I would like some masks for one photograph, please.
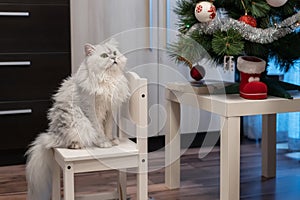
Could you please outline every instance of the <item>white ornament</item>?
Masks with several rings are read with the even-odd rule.
[[[195,9],[195,16],[199,22],[208,22],[212,20],[216,17],[216,9],[214,5],[210,2],[204,1],[197,3]]]
[[[284,5],[287,1],[288,0],[266,0],[269,5],[273,7],[279,7]]]

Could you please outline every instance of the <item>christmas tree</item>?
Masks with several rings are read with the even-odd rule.
[[[237,59],[238,56],[245,55],[256,56],[266,61],[273,60],[282,71],[287,72],[294,64],[296,60],[300,59],[300,0],[217,0],[208,2],[196,0],[178,0],[177,5],[174,11],[178,16],[179,20],[178,25],[178,29],[181,34],[177,42],[170,45],[171,52],[171,57],[175,58],[177,62],[183,62],[191,66],[205,55],[203,52],[206,51],[215,62],[223,62],[224,56],[233,56]],[[275,95],[289,98],[288,94],[282,95],[276,95],[278,90],[291,89],[299,89],[299,87],[290,85],[288,87],[283,82],[281,86],[272,82],[269,91],[272,92],[275,87]],[[213,5],[204,12],[207,5]],[[225,10],[226,15],[219,13],[224,13]]]

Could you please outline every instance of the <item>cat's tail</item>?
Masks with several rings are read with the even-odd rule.
[[[28,187],[28,191],[27,200],[49,200],[51,196],[52,186],[52,168],[53,158],[52,147],[58,146],[57,145],[53,134],[45,133],[41,133],[32,144],[30,148],[26,153],[28,156],[26,168],[26,175]]]

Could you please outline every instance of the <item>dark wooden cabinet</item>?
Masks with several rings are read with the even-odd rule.
[[[0,103],[0,123],[1,131],[0,150],[15,149],[25,149],[34,139],[39,132],[44,131],[48,124],[46,114],[52,102],[49,101],[46,100],[42,101],[18,102]]]
[[[50,98],[64,78],[70,73],[70,53],[46,53],[42,54],[38,53],[36,54],[23,54],[11,55],[13,54],[1,55],[0,53],[0,101],[17,101],[40,100],[50,99]]]
[[[0,0],[0,3],[6,3],[10,4],[15,3],[20,5],[23,4],[64,4],[69,5],[69,0]]]
[[[69,6],[64,4],[53,5],[37,4],[24,4],[20,5],[16,4],[0,4],[0,25],[1,29],[0,34],[0,53],[25,52],[69,52],[70,41],[68,40],[69,36]]]
[[[57,90],[63,80],[71,74],[70,30],[70,5],[69,0],[0,0],[0,25],[1,29],[0,34],[0,157],[2,150],[26,149],[35,137],[41,132],[46,131],[48,125],[47,116],[47,112],[52,103],[51,97]]]

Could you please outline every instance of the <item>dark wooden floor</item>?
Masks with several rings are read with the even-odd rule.
[[[150,154],[149,159],[151,171],[149,174],[149,195],[156,200],[212,200],[219,199],[219,148],[215,147],[212,152],[202,159],[198,159],[198,154],[199,148],[188,149],[182,157],[181,169],[181,189],[169,190],[164,186],[164,167],[163,169],[164,156],[163,152],[155,152]],[[277,177],[269,180],[262,180],[261,175],[261,157],[259,145],[253,143],[249,143],[241,145],[241,200],[300,200],[300,164],[299,160],[287,157],[288,150],[278,150],[277,159]],[[14,166],[0,167],[0,200],[26,200],[26,182],[24,174],[24,165],[18,165]],[[80,193],[87,193],[113,190],[115,187],[116,171],[106,171],[108,172],[81,174],[76,175],[76,191]],[[134,174],[128,174],[128,186],[127,191],[131,199],[137,199],[134,197],[136,190],[136,183]]]

